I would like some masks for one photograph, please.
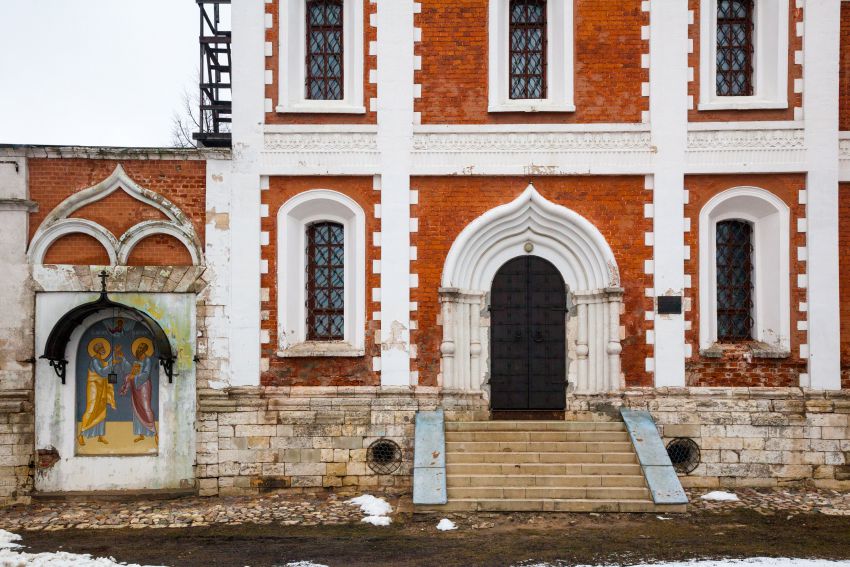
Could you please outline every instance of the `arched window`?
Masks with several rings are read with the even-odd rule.
[[[306,234],[307,244],[307,340],[327,341],[344,339],[344,305],[345,289],[344,272],[345,268],[344,247],[344,228],[342,224],[331,222],[321,222],[308,225]]]
[[[318,356],[362,356],[365,352],[366,253],[365,215],[362,208],[351,198],[338,192],[324,189],[316,189],[299,193],[287,201],[278,212],[277,306],[278,310],[278,356],[289,357]]]
[[[725,220],[717,223],[715,251],[716,256],[717,316],[717,339],[722,342],[748,340],[753,339],[753,258],[752,225],[748,222],[740,220]]]
[[[699,309],[700,349],[708,349],[715,343],[754,340],[787,352],[790,347],[790,209],[784,202],[770,192],[756,187],[736,187],[717,194],[704,205],[699,216]]]

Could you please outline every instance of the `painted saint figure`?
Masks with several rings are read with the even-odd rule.
[[[107,381],[108,374],[113,371],[113,361],[109,358],[111,346],[109,341],[101,337],[91,339],[87,347],[88,354],[91,358],[88,369],[86,387],[86,402],[85,411],[80,422],[80,430],[78,434],[78,441],[80,445],[85,445],[85,439],[95,437],[100,442],[108,445],[108,441],[104,438],[107,413],[107,403],[115,410],[116,406],[114,386]]]
[[[152,436],[158,445],[158,433],[156,429],[156,418],[152,406],[152,389],[151,374],[154,368],[154,361],[151,357],[154,351],[152,341],[145,337],[139,337],[133,343],[131,349],[136,360],[126,375],[120,392],[122,396],[130,393],[132,402],[133,418],[133,434],[137,436],[133,442],[138,442]]]

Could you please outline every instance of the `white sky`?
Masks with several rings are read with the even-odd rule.
[[[172,115],[183,107],[183,91],[194,93],[197,78],[199,9],[193,0],[0,0],[0,143],[135,146],[170,146]]]

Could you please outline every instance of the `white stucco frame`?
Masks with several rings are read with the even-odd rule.
[[[177,353],[174,378],[171,384],[160,371],[159,392],[159,439],[158,454],[127,456],[98,456],[76,455],[75,390],[76,357],[80,338],[88,327],[98,321],[113,316],[112,312],[95,313],[82,322],[72,333],[66,349],[68,377],[63,385],[46,360],[38,358],[35,367],[35,449],[56,448],[61,459],[51,467],[39,471],[35,478],[35,490],[42,492],[90,491],[194,488],[196,379],[194,362],[196,329],[196,295],[192,293],[110,293],[110,297],[120,302],[158,315],[157,320],[169,336],[173,352]],[[98,294],[89,292],[48,292],[36,294],[35,346],[37,355],[43,352],[50,330],[63,315],[78,305],[96,299]]]
[[[547,5],[546,99],[512,100],[509,95],[509,10],[510,0],[489,0],[489,65],[488,112],[570,112],[575,110],[574,97],[574,39],[573,0],[548,0]]]
[[[755,187],[736,187],[717,194],[704,205],[699,215],[699,262],[700,348],[708,348],[717,341],[716,270],[715,251],[717,222],[738,218],[753,224],[753,249],[754,321],[753,338],[784,351],[790,351],[790,209],[783,201],[768,191]]]
[[[570,389],[579,393],[615,392],[625,386],[620,370],[621,334],[619,321],[623,293],[614,254],[604,237],[592,223],[572,210],[547,200],[530,185],[513,201],[490,210],[474,220],[461,231],[450,249],[444,265],[440,293],[443,335],[440,384],[445,391],[478,392],[486,394],[489,374],[489,314],[487,310],[487,296],[498,269],[512,258],[532,253],[551,262],[562,275],[570,294],[570,303],[575,306],[576,323],[570,322],[575,330],[575,353],[575,380]]]
[[[277,272],[278,280],[278,356],[362,356],[365,352],[365,263],[365,215],[363,209],[351,198],[341,193],[325,189],[315,189],[300,193],[287,201],[280,209],[277,216],[278,244]],[[308,225],[322,221],[338,222],[344,226],[344,341],[307,341],[306,315],[306,229]]]
[[[279,0],[279,35],[278,104],[275,111],[283,113],[335,113],[362,114],[366,112],[363,99],[364,65],[364,53],[363,0],[343,0],[343,100],[311,100],[306,98],[305,86],[306,36],[306,0]]]
[[[698,110],[748,109],[787,109],[789,21],[789,0],[755,0],[754,27],[754,52],[753,56],[754,76],[754,96],[717,96],[716,91],[716,48],[717,0],[700,0],[700,92]]]

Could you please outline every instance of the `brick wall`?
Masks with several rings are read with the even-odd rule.
[[[841,18],[840,41],[839,72],[839,129],[845,131],[850,130],[850,3],[846,2],[841,2]]]
[[[802,65],[795,64],[795,51],[802,51],[802,38],[797,36],[796,29],[798,23],[803,23],[803,8],[797,8],[794,0],[789,1],[788,88],[788,109],[771,110],[726,110],[700,111],[696,109],[699,103],[700,85],[700,0],[689,0],[689,9],[693,11],[694,15],[693,25],[689,26],[689,37],[693,43],[693,51],[688,57],[688,66],[693,69],[693,81],[689,82],[688,94],[693,98],[693,107],[689,112],[689,121],[693,122],[710,121],[733,121],[794,120],[794,108],[802,108],[802,93],[794,93],[794,80],[802,78]]]
[[[128,176],[141,186],[166,197],[178,206],[193,222],[195,230],[202,243],[204,239],[206,167],[204,160],[141,160],[51,159],[29,159],[30,198],[38,203],[40,210],[30,215],[29,234],[30,238],[47,215],[66,198],[76,192],[94,185],[108,177],[120,162]],[[130,227],[145,220],[158,220],[166,218],[160,211],[119,190],[107,197],[78,210],[70,217],[89,219],[107,228],[118,238]],[[108,257],[104,248],[94,238],[80,234],[72,234],[58,239],[47,252],[45,263],[108,265]],[[155,236],[142,240],[130,256],[133,262],[151,261],[151,265],[191,265],[191,257],[183,245],[171,237]]]
[[[643,177],[614,176],[610,177],[545,177],[533,180],[535,187],[547,199],[570,208],[585,217],[601,231],[615,254],[625,292],[621,325],[625,325],[625,338],[622,342],[622,368],[628,385],[651,385],[652,377],[645,372],[645,358],[652,355],[645,337],[645,311],[651,310],[651,299],[645,297],[645,289],[651,286],[651,278],[644,273],[644,260],[651,258],[651,249],[644,245],[643,232],[651,230],[651,219],[644,218],[644,205],[652,194],[645,190]],[[507,177],[419,177],[411,180],[411,187],[419,192],[419,204],[411,214],[419,219],[418,232],[412,234],[412,245],[417,246],[417,260],[412,263],[411,272],[419,275],[418,287],[411,290],[411,301],[418,302],[418,310],[413,316],[418,322],[418,329],[411,332],[411,342],[417,345],[418,353],[412,369],[418,370],[420,385],[435,385],[440,368],[440,343],[442,339],[442,327],[436,323],[440,310],[438,292],[446,255],[460,231],[472,220],[494,207],[512,201],[528,186],[529,178]]]
[[[846,261],[839,261],[840,316],[841,328],[841,339],[840,343],[841,355],[842,388],[850,389],[850,264]],[[850,250],[850,183],[840,183],[839,188],[839,258],[845,258]],[[845,7],[845,3],[842,3],[842,11]]]
[[[364,40],[363,44],[364,54],[364,65],[363,86],[365,114],[335,114],[287,113],[267,112],[264,119],[267,124],[377,124],[377,114],[370,109],[370,99],[377,97],[377,85],[369,82],[369,71],[377,69],[377,55],[369,55],[369,43],[377,41],[377,28],[370,26],[370,19],[377,11],[377,4],[367,0],[362,0],[364,7]],[[279,64],[280,53],[279,36],[280,25],[279,14],[279,0],[265,3],[265,12],[273,18],[273,27],[266,29],[265,40],[272,44],[272,55],[266,57],[266,69],[273,71],[273,81],[265,86],[265,97],[272,100],[273,110],[279,103],[279,83],[280,79]]]
[[[575,30],[575,113],[488,113],[488,0],[422,0],[422,12],[415,16],[416,26],[422,28],[422,41],[416,47],[416,53],[422,57],[422,69],[415,73],[415,82],[421,85],[422,98],[416,101],[415,110],[421,113],[421,123],[550,123],[641,122],[641,111],[648,110],[648,99],[642,96],[641,83],[648,80],[648,70],[641,68],[641,55],[648,52],[648,42],[641,39],[641,26],[648,25],[648,14],[641,11],[640,0],[576,0],[574,12]]]
[[[800,358],[800,346],[807,341],[805,331],[797,331],[797,321],[807,319],[799,310],[799,304],[806,301],[805,289],[797,288],[797,275],[806,272],[806,264],[797,260],[797,248],[806,244],[805,233],[796,232],[797,218],[805,218],[805,207],[799,204],[799,191],[805,188],[805,176],[796,174],[773,174],[769,175],[703,175],[686,177],[685,185],[689,193],[689,200],[685,207],[685,216],[690,219],[690,230],[685,233],[685,242],[690,248],[690,259],[685,262],[685,273],[691,277],[691,288],[686,291],[686,298],[690,299],[691,310],[685,314],[692,327],[686,333],[686,339],[692,349],[692,356],[686,360],[686,377],[688,386],[799,386],[799,373],[806,372],[806,361]],[[726,348],[720,358],[701,356],[699,350],[699,214],[706,202],[721,191],[740,186],[754,186],[770,191],[790,207],[790,299],[791,357],[783,359],[751,358],[748,348],[742,346]]]
[[[268,190],[262,192],[261,199],[263,204],[268,206],[269,216],[262,219],[261,224],[262,230],[269,233],[269,244],[262,247],[262,259],[268,261],[268,273],[261,275],[261,287],[268,290],[268,301],[263,301],[261,328],[269,333],[270,341],[262,346],[262,357],[269,360],[269,369],[261,374],[261,383],[265,385],[286,386],[323,385],[332,386],[371,385],[379,383],[379,377],[372,369],[372,356],[379,356],[379,348],[374,341],[375,332],[379,330],[379,322],[372,321],[371,313],[380,310],[380,305],[371,301],[371,289],[380,287],[379,275],[372,273],[372,259],[379,259],[379,249],[373,246],[372,233],[380,230],[379,221],[374,215],[375,205],[379,203],[380,193],[373,189],[373,179],[369,177],[271,177]],[[363,209],[366,219],[366,312],[365,355],[360,357],[323,357],[281,358],[276,356],[278,346],[277,215],[280,208],[287,200],[301,192],[318,188],[338,191],[355,200]]]

